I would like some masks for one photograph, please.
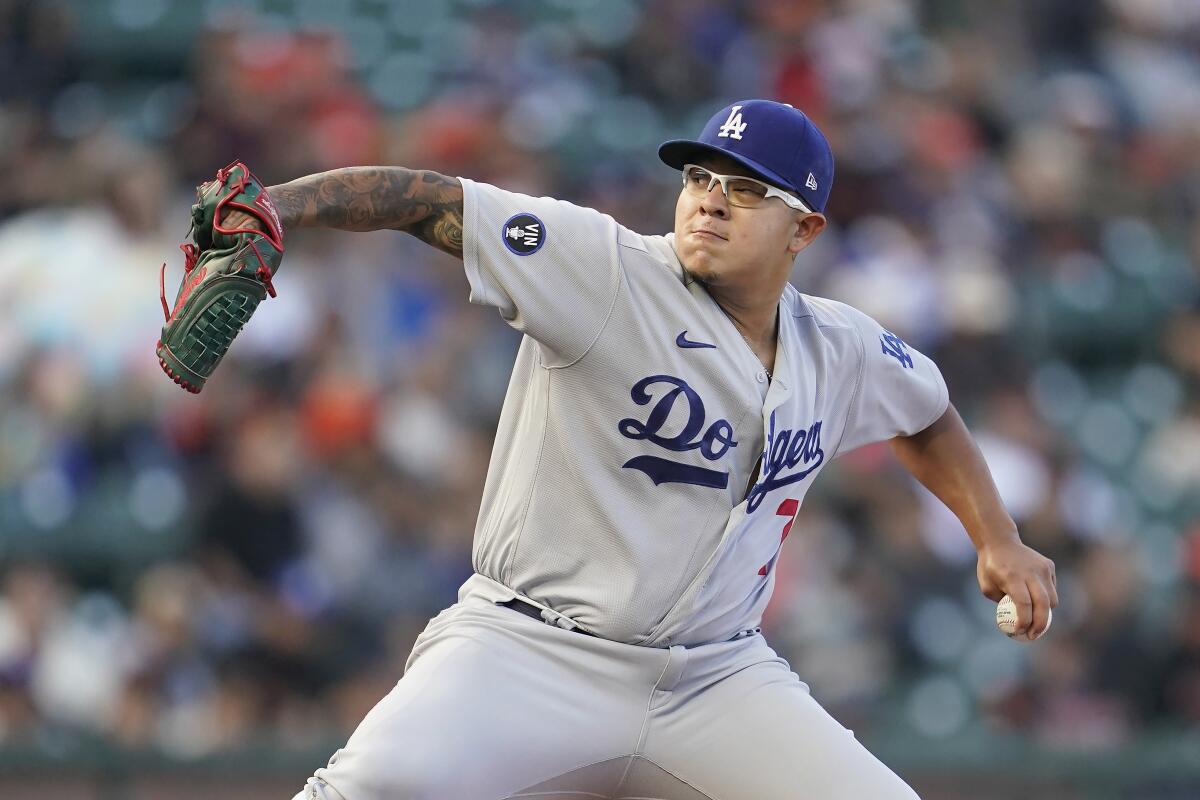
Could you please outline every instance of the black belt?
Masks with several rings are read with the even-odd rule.
[[[548,624],[553,624],[545,620],[542,616],[540,608],[519,598],[514,598],[507,601],[497,603],[497,605],[503,606],[512,609],[540,622]],[[569,630],[588,636],[593,636],[595,635],[581,628],[576,627]]]

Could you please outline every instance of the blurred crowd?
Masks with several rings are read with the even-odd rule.
[[[838,162],[826,233],[796,262],[795,285],[863,308],[937,360],[1027,542],[1056,560],[1061,605],[1049,636],[1028,647],[995,632],[992,604],[978,594],[971,545],[955,520],[896,466],[885,444],[851,453],[826,470],[809,497],[782,557],[766,634],[824,705],[861,736],[1029,736],[1050,748],[1110,748],[1153,730],[1200,729],[1200,5],[1142,0],[957,3],[909,0],[267,0],[187,2],[0,1],[0,679],[0,746],[63,731],[194,756],[265,738],[289,746],[344,735],[399,676],[412,639],[469,575],[471,538],[494,428],[518,339],[493,310],[470,306],[460,264],[398,233],[294,233],[273,299],[265,302],[203,394],[187,396],[161,374],[152,352],[161,325],[157,269],[166,259],[168,297],[178,283],[192,187],[237,157],[270,184],[341,165],[381,163],[427,168],[593,206],[646,234],[669,231],[679,177],[654,157],[658,141],[696,133],[712,111],[733,99],[763,95],[803,107],[829,136]]]

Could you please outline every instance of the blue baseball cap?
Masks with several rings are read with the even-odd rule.
[[[730,157],[773,185],[795,193],[814,211],[823,212],[832,184],[834,169],[833,153],[824,135],[804,113],[791,105],[763,99],[736,101],[725,107],[710,119],[697,140],[678,139],[664,142],[658,149],[660,160],[677,170],[706,154],[720,154]]]

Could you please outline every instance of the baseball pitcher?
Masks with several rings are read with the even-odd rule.
[[[184,282],[166,325],[157,351],[165,370],[186,388],[199,392],[243,323],[268,293],[283,252],[283,232],[300,227],[403,231],[463,260],[474,302],[493,306],[523,337],[502,411],[475,533],[472,577],[417,639],[402,678],[295,800],[468,800],[602,798],[677,800],[883,800],[917,795],[825,711],[759,632],[781,549],[812,482],[837,456],[872,442],[888,441],[904,466],[959,517],[977,549],[979,587],[988,598],[1014,597],[1020,632],[1040,636],[1057,601],[1053,563],[1023,544],[933,362],[870,317],[845,304],[802,294],[787,282],[795,258],[822,233],[835,164],[824,134],[797,108],[766,100],[743,100],[719,110],[695,140],[668,141],[658,155],[682,175],[672,234],[642,235],[593,210],[459,178],[396,167],[342,168],[266,189],[238,162],[200,189]]]

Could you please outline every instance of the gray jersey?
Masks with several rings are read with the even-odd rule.
[[[460,178],[464,189],[464,260],[473,302],[495,306],[512,326],[524,333],[499,423],[475,536],[474,569],[610,640],[658,647],[725,640],[757,627],[773,587],[775,562],[805,494],[822,468],[839,455],[866,444],[921,431],[948,408],[946,386],[935,364],[866,315],[845,304],[801,294],[789,285],[780,301],[777,351],[772,378],[703,285],[687,277],[672,247],[672,236],[641,236],[601,213],[549,198],[535,198]]]

